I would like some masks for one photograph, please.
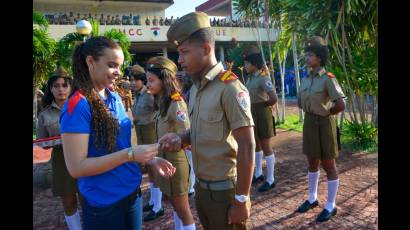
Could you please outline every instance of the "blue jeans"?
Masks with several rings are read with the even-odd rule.
[[[84,197],[83,208],[83,230],[88,230],[141,230],[142,226],[142,204],[143,202],[140,189],[137,190],[137,191],[126,197],[114,204],[106,207],[92,207],[87,201]]]

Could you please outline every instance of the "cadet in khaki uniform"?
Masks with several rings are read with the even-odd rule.
[[[38,116],[37,131],[37,139],[46,138],[60,135],[60,126],[59,122],[61,110],[69,95],[71,90],[72,80],[63,68],[59,68],[48,80],[44,98],[43,99],[43,105],[45,107]],[[52,168],[52,191],[54,196],[59,196],[61,197],[64,210],[64,215],[69,229],[81,229],[80,216],[77,207],[77,192],[78,194],[77,180],[72,177],[69,173],[66,165],[62,146],[58,145],[53,147],[51,158]]]
[[[162,137],[159,142],[165,151],[177,151],[181,148],[181,144],[192,146],[194,169],[197,180],[195,186],[195,196],[196,206],[201,223],[205,229],[247,229],[246,222],[250,214],[250,206],[249,193],[254,165],[254,155],[255,143],[253,133],[253,122],[250,107],[250,100],[248,91],[232,72],[224,70],[222,64],[217,62],[215,55],[215,40],[210,25],[208,15],[202,12],[193,12],[182,17],[172,24],[167,34],[168,41],[176,46],[179,54],[178,62],[186,73],[192,78],[194,83],[191,89],[189,103],[189,115],[191,123],[190,131],[182,135],[171,133]]]
[[[155,94],[156,104],[160,108],[155,115],[157,136],[161,137],[167,133],[172,132],[182,134],[189,130],[190,122],[189,122],[187,105],[183,99],[177,78],[176,79],[177,67],[170,59],[159,56],[148,59],[147,66],[147,87],[154,96]],[[187,228],[191,227],[195,228],[194,220],[190,210],[188,199],[189,177],[189,173],[190,167],[188,159],[183,149],[176,152],[171,152],[161,151],[158,155],[171,162],[176,169],[176,173],[172,177],[168,179],[157,176],[155,178],[156,183],[171,202],[175,210],[173,214],[174,217],[175,229],[183,229],[185,225]]]
[[[245,67],[249,75],[246,85],[250,95],[252,116],[255,124],[254,129],[254,134],[256,143],[255,156],[255,163],[256,167],[252,182],[253,185],[259,180],[263,181],[264,177],[262,171],[262,159],[264,154],[265,156],[267,166],[266,175],[266,179],[263,185],[258,188],[258,192],[265,192],[275,187],[274,175],[275,155],[272,148],[271,137],[274,137],[272,113],[271,107],[277,102],[277,96],[269,76],[266,72],[260,50],[257,46],[250,46],[245,49],[243,54]]]
[[[148,93],[147,87],[145,86],[146,82],[146,76],[144,68],[139,65],[134,65],[131,69],[131,88],[136,91],[136,94],[132,108],[133,121],[136,133],[138,144],[151,144],[156,143],[157,139],[155,128],[154,115],[155,113],[154,96]],[[162,207],[162,193],[159,187],[154,186],[154,173],[150,167],[146,167],[149,176],[150,184],[150,196],[148,203],[143,208],[143,212],[151,212],[143,219],[146,221],[157,219],[164,214],[164,210]]]
[[[154,99],[153,95],[149,94],[145,85],[146,82],[145,69],[138,65],[134,65],[131,70],[131,87],[137,92],[134,101],[132,108],[133,120],[135,127],[137,138],[138,144],[151,144],[156,142],[157,138],[155,131],[154,116],[155,112],[154,103]]]
[[[320,36],[315,36],[307,40],[305,47],[305,61],[310,70],[309,75],[301,81],[300,90],[300,94],[298,100],[299,107],[303,109],[305,113],[305,118],[303,130],[303,152],[307,157],[309,165],[308,179],[309,195],[308,199],[296,210],[299,212],[305,212],[312,208],[318,206],[317,195],[317,189],[319,178],[319,164],[321,163],[327,175],[328,191],[328,198],[323,210],[319,215],[316,220],[320,222],[326,221],[336,214],[337,210],[335,203],[339,183],[335,160],[338,156],[338,151],[336,129],[336,124],[334,115],[344,110],[345,104],[343,99],[345,96],[335,77],[332,73],[326,71],[325,66],[328,60],[329,54],[326,42]]]

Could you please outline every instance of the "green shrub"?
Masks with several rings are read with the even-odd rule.
[[[378,151],[378,129],[374,127],[369,123],[361,124],[356,124],[350,121],[345,121],[344,124],[341,137],[342,144],[348,149],[355,151],[362,151],[373,152]]]

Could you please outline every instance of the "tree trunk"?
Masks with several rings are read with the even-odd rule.
[[[274,75],[273,61],[272,56],[272,49],[270,40],[268,44],[269,52],[269,59],[270,65],[272,68],[272,72],[269,71],[269,72],[271,79],[273,88],[276,89],[276,87]],[[280,119],[279,112],[278,103],[275,103],[275,110],[274,108],[276,115],[276,119],[278,124],[280,123]]]
[[[297,54],[295,37],[295,33],[293,31],[292,33],[292,42],[293,58],[295,75],[296,87],[297,97],[301,96],[299,94],[300,81],[299,70],[299,68],[297,58]],[[304,119],[302,109],[298,107],[299,115],[299,122],[303,122]]]
[[[340,117],[339,128],[341,132],[343,128],[344,115],[345,111],[342,111]]]
[[[377,96],[374,96],[373,101],[373,107],[372,120],[372,124],[374,127],[378,127],[378,100]]]
[[[38,87],[36,87],[34,88],[33,103],[33,127],[36,127],[37,123],[37,106],[38,108],[37,103],[37,91]]]
[[[284,60],[282,65],[279,58],[279,51],[278,54],[278,60],[280,72],[281,78],[281,85],[282,107],[282,123],[286,122],[285,121],[285,101],[285,86],[284,82],[285,74],[285,67],[286,61],[287,51],[285,51]]]

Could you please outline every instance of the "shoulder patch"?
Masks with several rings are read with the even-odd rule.
[[[71,114],[74,109],[80,100],[80,99],[84,97],[83,94],[82,95],[80,91],[76,91],[78,92],[75,92],[73,96],[69,99],[68,104],[68,113]]]
[[[236,96],[237,101],[241,107],[245,112],[250,110],[250,100],[249,95],[248,93],[244,91],[241,91],[237,93]]]
[[[180,93],[178,92],[174,92],[171,96],[171,100],[174,101],[181,101],[182,99],[182,97]]]
[[[180,121],[185,122],[187,119],[187,113],[185,111],[181,110],[177,110],[176,113],[176,118]]]
[[[333,73],[329,72],[327,72],[327,76],[330,78],[335,78],[335,75]]]
[[[222,82],[227,83],[228,83],[237,79],[239,78],[232,72],[227,70],[228,71],[225,71],[221,73],[219,78]]]

